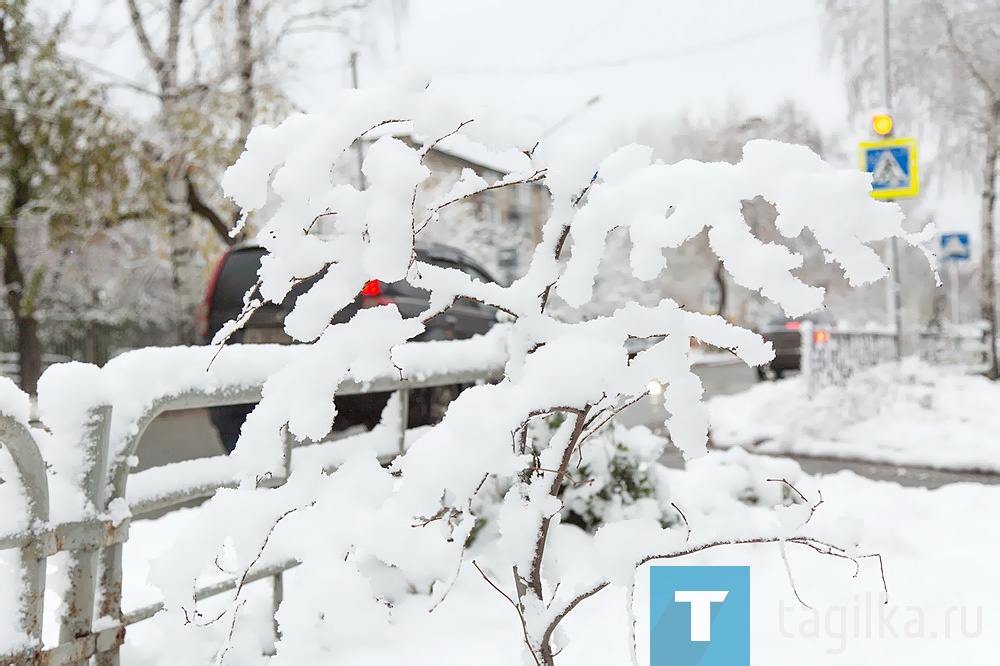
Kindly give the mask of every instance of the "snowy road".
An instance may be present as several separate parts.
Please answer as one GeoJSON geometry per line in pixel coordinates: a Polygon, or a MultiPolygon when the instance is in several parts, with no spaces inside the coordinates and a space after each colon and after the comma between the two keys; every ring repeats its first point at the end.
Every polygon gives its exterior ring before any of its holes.
{"type": "MultiPolygon", "coordinates": [[[[164,415],[154,421],[140,442],[138,453],[140,463],[138,470],[183,460],[218,455],[223,451],[205,410],[188,410],[164,415]]],[[[816,458],[799,460],[804,470],[812,474],[831,474],[846,468],[870,479],[894,481],[903,485],[933,487],[960,482],[975,482],[989,484],[1000,484],[1000,475],[953,473],[920,468],[816,458]]],[[[756,382],[754,371],[738,363],[718,363],[698,366],[696,370],[704,383],[707,397],[743,391],[756,382]]],[[[632,407],[624,416],[624,422],[629,425],[645,424],[654,429],[661,426],[665,415],[661,407],[652,399],[646,399],[632,407]]],[[[678,453],[672,452],[664,457],[663,462],[671,467],[680,467],[683,463],[678,453]]]]}

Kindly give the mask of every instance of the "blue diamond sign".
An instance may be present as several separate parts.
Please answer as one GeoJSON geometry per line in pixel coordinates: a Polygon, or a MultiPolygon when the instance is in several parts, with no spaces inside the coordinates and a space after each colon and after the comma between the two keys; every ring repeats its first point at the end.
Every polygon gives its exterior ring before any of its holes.
{"type": "Polygon", "coordinates": [[[940,257],[942,261],[958,261],[969,260],[971,254],[970,249],[969,234],[965,233],[945,233],[940,235],[940,257]]]}
{"type": "Polygon", "coordinates": [[[861,142],[860,147],[861,169],[872,174],[872,197],[880,199],[891,199],[917,196],[919,191],[916,138],[901,138],[867,142],[861,142]]]}

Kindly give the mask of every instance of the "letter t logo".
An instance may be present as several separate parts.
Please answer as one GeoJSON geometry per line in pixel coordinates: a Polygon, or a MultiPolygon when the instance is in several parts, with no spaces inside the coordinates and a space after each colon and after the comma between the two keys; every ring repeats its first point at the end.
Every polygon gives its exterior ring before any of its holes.
{"type": "Polygon", "coordinates": [[[681,603],[690,603],[690,629],[692,642],[709,642],[711,638],[711,603],[724,601],[728,595],[728,591],[698,591],[676,590],[674,597],[675,601],[681,603]]]}

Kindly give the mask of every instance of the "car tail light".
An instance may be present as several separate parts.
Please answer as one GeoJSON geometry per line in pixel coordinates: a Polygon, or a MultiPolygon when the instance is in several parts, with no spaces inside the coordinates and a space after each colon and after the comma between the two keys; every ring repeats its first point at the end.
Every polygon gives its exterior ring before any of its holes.
{"type": "Polygon", "coordinates": [[[800,322],[792,321],[785,324],[785,329],[791,331],[795,330],[799,330],[801,326],[800,322]]]}
{"type": "Polygon", "coordinates": [[[822,343],[829,341],[830,337],[829,333],[824,330],[818,330],[814,332],[813,337],[815,342],[822,343]]]}
{"type": "Polygon", "coordinates": [[[208,337],[210,333],[210,312],[215,290],[223,267],[233,249],[228,247],[214,268],[207,285],[205,295],[203,300],[196,309],[196,328],[198,335],[204,338],[208,337]]]}
{"type": "Polygon", "coordinates": [[[385,286],[380,280],[371,280],[365,284],[361,291],[361,307],[365,308],[391,304],[393,300],[384,294],[385,286]]]}

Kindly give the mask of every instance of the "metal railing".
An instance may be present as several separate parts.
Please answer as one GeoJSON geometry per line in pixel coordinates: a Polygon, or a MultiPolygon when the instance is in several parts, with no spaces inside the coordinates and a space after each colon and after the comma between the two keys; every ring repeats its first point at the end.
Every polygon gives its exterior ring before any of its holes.
{"type": "Polygon", "coordinates": [[[917,335],[917,354],[923,360],[934,364],[943,365],[962,366],[970,372],[983,372],[988,366],[989,332],[987,327],[967,325],[969,326],[937,328],[920,331],[917,335]]]}
{"type": "MultiPolygon", "coordinates": [[[[78,478],[79,488],[97,511],[95,516],[70,522],[51,523],[50,501],[51,478],[30,427],[10,415],[0,414],[0,441],[13,460],[19,479],[11,480],[21,486],[28,503],[23,530],[0,535],[0,550],[17,549],[20,553],[20,589],[10,591],[18,596],[20,627],[29,640],[26,646],[0,655],[0,663],[54,666],[94,662],[100,666],[117,665],[127,626],[154,616],[164,608],[162,601],[125,612],[122,607],[123,571],[123,545],[128,538],[130,521],[136,517],[214,495],[218,489],[238,484],[239,473],[228,457],[187,461],[204,472],[213,468],[214,474],[199,474],[197,483],[155,483],[153,492],[129,493],[129,480],[133,476],[154,480],[161,467],[130,475],[129,461],[146,429],[157,416],[169,411],[251,403],[261,400],[262,384],[232,384],[213,385],[212,389],[189,389],[159,396],[132,420],[120,441],[111,441],[114,405],[100,404],[89,409],[80,444],[85,467],[78,478]],[[68,553],[68,590],[63,600],[57,645],[45,646],[41,640],[47,558],[58,553],[68,553]],[[113,520],[111,503],[122,497],[129,503],[132,519],[113,520]],[[101,618],[100,626],[95,628],[94,618],[101,618]]],[[[396,391],[399,412],[397,453],[404,448],[409,391],[418,389],[499,380],[504,366],[494,358],[475,366],[423,375],[404,366],[397,377],[382,376],[367,382],[348,380],[340,384],[338,395],[396,391]],[[419,379],[401,379],[406,374],[419,379]]],[[[328,441],[295,448],[286,428],[283,440],[283,471],[260,482],[266,487],[283,485],[300,455],[310,465],[322,465],[327,471],[336,468],[337,450],[346,440],[328,441]]],[[[271,579],[275,609],[282,599],[282,573],[298,564],[295,560],[260,561],[246,576],[243,583],[271,579]]],[[[195,599],[205,599],[237,588],[241,581],[228,578],[196,590],[195,599]]]]}
{"type": "MultiPolygon", "coordinates": [[[[844,386],[852,376],[862,371],[897,360],[895,333],[886,329],[818,329],[810,322],[804,322],[800,329],[800,367],[806,386],[807,395],[811,398],[824,388],[832,386],[844,386]]],[[[969,373],[981,372],[985,366],[988,343],[985,332],[977,328],[966,327],[960,330],[923,330],[907,336],[911,341],[917,357],[930,364],[959,366],[969,373]]]]}
{"type": "Polygon", "coordinates": [[[806,321],[800,327],[801,349],[801,371],[805,381],[807,396],[811,398],[824,388],[831,386],[843,386],[855,373],[886,363],[895,361],[897,357],[896,338],[894,331],[877,329],[857,330],[817,329],[813,323],[806,321]]]}

